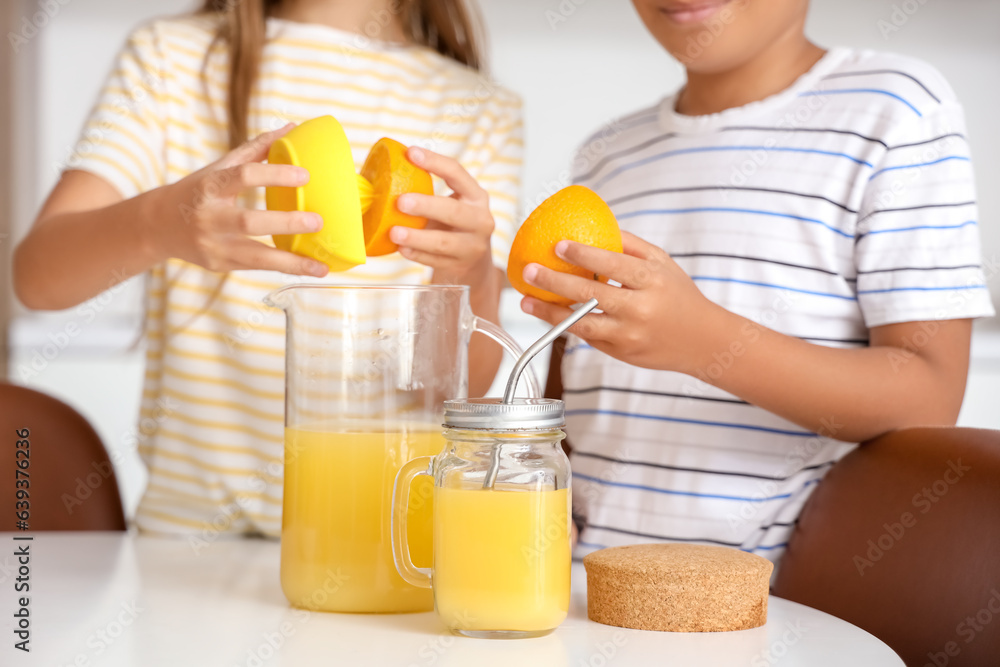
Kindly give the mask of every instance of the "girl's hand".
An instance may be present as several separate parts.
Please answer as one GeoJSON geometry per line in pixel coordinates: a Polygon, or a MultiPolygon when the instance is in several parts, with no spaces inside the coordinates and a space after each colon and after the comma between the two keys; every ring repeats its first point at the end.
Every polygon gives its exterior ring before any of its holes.
{"type": "Polygon", "coordinates": [[[262,164],[272,143],[294,127],[290,124],[278,130],[263,134],[234,149],[221,159],[173,184],[149,192],[146,238],[159,262],[172,257],[197,264],[211,271],[222,272],[239,269],[259,269],[319,277],[325,276],[329,269],[323,263],[266,245],[249,237],[314,232],[322,228],[323,222],[318,214],[307,212],[286,212],[248,209],[238,206],[238,195],[249,189],[272,186],[297,187],[309,182],[307,169],[290,165],[262,164]]]}
{"type": "Polygon", "coordinates": [[[429,222],[423,230],[396,226],[390,232],[390,239],[400,247],[400,253],[407,258],[433,268],[435,282],[450,282],[470,285],[474,289],[496,278],[491,255],[491,238],[495,224],[489,209],[489,195],[468,172],[454,159],[417,147],[411,147],[406,154],[412,163],[443,179],[453,192],[452,196],[436,196],[411,193],[401,195],[396,202],[400,212],[428,218],[429,222]]]}
{"type": "MultiPolygon", "coordinates": [[[[579,302],[597,298],[601,313],[587,315],[569,330],[603,352],[631,364],[654,369],[686,372],[699,366],[705,345],[705,327],[711,326],[712,315],[721,309],[704,297],[690,278],[663,250],[627,232],[623,232],[624,255],[569,241],[561,241],[556,246],[556,255],[571,263],[620,283],[619,287],[549,269],[534,263],[526,266],[522,275],[528,283],[579,302]]],[[[571,313],[568,308],[547,303],[531,297],[524,297],[521,309],[552,324],[560,322],[571,313]]]]}

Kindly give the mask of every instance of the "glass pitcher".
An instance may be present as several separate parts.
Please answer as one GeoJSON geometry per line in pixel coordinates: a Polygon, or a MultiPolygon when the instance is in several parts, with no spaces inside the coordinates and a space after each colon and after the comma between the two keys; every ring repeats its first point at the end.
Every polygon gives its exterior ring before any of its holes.
{"type": "MultiPolygon", "coordinates": [[[[404,582],[394,567],[389,530],[393,484],[398,469],[412,458],[437,454],[445,446],[441,430],[444,400],[467,395],[468,343],[473,330],[489,335],[513,355],[521,353],[512,338],[496,326],[471,314],[468,287],[444,285],[371,287],[327,285],[292,285],[273,292],[265,300],[286,312],[285,466],[281,547],[281,585],[291,604],[308,609],[345,612],[406,612],[432,609],[431,592],[404,582]]],[[[413,485],[408,513],[411,528],[408,545],[416,563],[431,564],[431,484],[413,485]]],[[[537,384],[529,377],[529,391],[538,396],[537,384]]]]}
{"type": "Polygon", "coordinates": [[[515,399],[507,405],[494,397],[445,401],[446,449],[434,457],[422,457],[406,463],[397,474],[393,515],[393,553],[398,571],[408,583],[433,589],[435,609],[448,630],[478,638],[520,638],[546,635],[565,620],[569,608],[571,552],[570,540],[571,474],[568,460],[560,444],[563,438],[564,403],[554,399],[515,399]],[[413,529],[422,529],[403,500],[412,497],[413,485],[432,478],[434,554],[431,567],[421,567],[412,549],[413,529]]]}

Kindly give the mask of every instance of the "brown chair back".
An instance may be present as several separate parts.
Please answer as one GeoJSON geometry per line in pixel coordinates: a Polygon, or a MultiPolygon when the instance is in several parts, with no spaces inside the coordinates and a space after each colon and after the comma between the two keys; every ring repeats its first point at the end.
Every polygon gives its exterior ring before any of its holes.
{"type": "Polygon", "coordinates": [[[126,524],[114,468],[99,437],[87,420],[71,407],[54,398],[28,388],[0,382],[0,531],[20,531],[18,512],[28,511],[27,525],[29,531],[84,530],[126,530],[126,524]]]}
{"type": "Polygon", "coordinates": [[[1000,431],[954,428],[916,428],[891,433],[858,447],[832,468],[806,504],[784,556],[772,590],[774,594],[827,612],[865,629],[888,644],[911,666],[925,667],[1000,665],[1000,431]]]}

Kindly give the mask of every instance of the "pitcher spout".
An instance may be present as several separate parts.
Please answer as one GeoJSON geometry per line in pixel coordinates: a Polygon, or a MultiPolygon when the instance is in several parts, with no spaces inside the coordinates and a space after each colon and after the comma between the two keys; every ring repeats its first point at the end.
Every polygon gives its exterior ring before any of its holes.
{"type": "Polygon", "coordinates": [[[291,300],[289,292],[302,286],[299,285],[286,285],[266,295],[263,299],[264,304],[271,307],[279,308],[286,311],[291,304],[291,300]]]}

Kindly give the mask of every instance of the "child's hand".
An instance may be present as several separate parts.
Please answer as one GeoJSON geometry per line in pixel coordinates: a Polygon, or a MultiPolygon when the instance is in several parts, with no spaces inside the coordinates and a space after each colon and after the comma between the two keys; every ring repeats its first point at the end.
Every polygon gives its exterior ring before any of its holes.
{"type": "MultiPolygon", "coordinates": [[[[528,283],[580,303],[597,297],[601,313],[587,315],[569,330],[603,352],[628,363],[653,369],[685,371],[695,367],[705,340],[703,332],[710,316],[718,307],[704,297],[686,273],[661,249],[627,232],[623,232],[624,255],[569,241],[562,241],[556,245],[556,254],[568,262],[620,283],[623,287],[616,287],[593,280],[551,270],[538,264],[528,264],[522,274],[528,283]]],[[[554,325],[570,315],[570,309],[526,296],[522,301],[522,310],[554,325]]]]}
{"type": "Polygon", "coordinates": [[[428,225],[423,230],[396,226],[390,232],[390,239],[400,247],[400,253],[407,258],[433,268],[435,282],[452,282],[470,285],[474,290],[496,276],[491,257],[491,237],[495,224],[489,208],[488,194],[468,172],[454,159],[421,148],[411,147],[406,154],[412,163],[442,178],[453,191],[451,196],[435,196],[412,193],[401,195],[396,202],[401,212],[428,218],[428,225]]]}
{"type": "Polygon", "coordinates": [[[222,272],[239,269],[259,269],[320,277],[327,275],[328,267],[320,262],[269,246],[249,237],[314,232],[322,228],[323,222],[318,214],[307,212],[286,212],[246,209],[238,205],[238,195],[249,189],[272,186],[297,187],[309,182],[309,171],[292,165],[262,164],[272,143],[292,129],[290,125],[261,135],[234,149],[221,159],[175,183],[149,192],[148,239],[160,260],[174,257],[199,265],[211,271],[222,272]]]}

